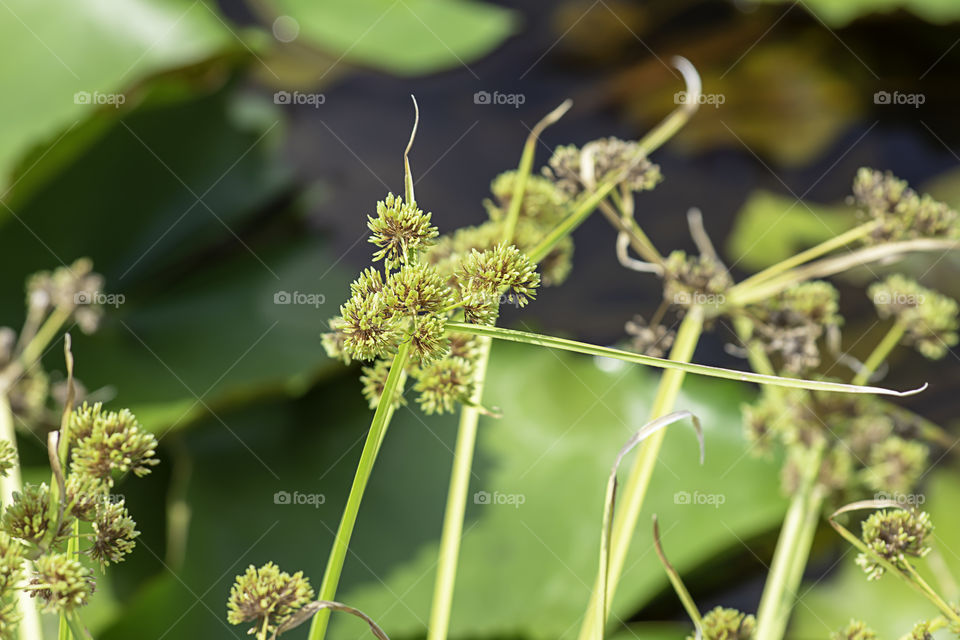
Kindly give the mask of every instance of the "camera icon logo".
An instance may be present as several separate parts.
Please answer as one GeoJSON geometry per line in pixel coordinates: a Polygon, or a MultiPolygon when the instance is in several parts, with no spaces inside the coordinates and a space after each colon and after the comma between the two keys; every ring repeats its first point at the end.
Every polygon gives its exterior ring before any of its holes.
{"type": "Polygon", "coordinates": [[[892,98],[891,94],[886,91],[879,91],[874,94],[874,103],[879,105],[880,104],[891,104],[892,98]]]}
{"type": "Polygon", "coordinates": [[[491,504],[491,494],[486,491],[479,491],[474,494],[474,503],[484,505],[491,504]]]}
{"type": "Polygon", "coordinates": [[[286,291],[277,291],[274,295],[274,304],[278,304],[287,305],[292,303],[292,297],[290,293],[286,291]]]}
{"type": "Polygon", "coordinates": [[[86,291],[80,291],[75,293],[74,298],[75,304],[80,305],[85,305],[93,303],[92,297],[90,293],[86,291]]]}
{"type": "Polygon", "coordinates": [[[79,91],[74,94],[74,104],[91,104],[92,98],[90,92],[86,91],[79,91]]]}
{"type": "Polygon", "coordinates": [[[889,293],[890,292],[882,291],[876,294],[874,298],[874,303],[877,305],[886,305],[891,303],[891,297],[889,293]]]}
{"type": "Polygon", "coordinates": [[[490,93],[486,91],[479,91],[474,94],[474,103],[480,105],[491,104],[492,97],[490,93]]]}
{"type": "Polygon", "coordinates": [[[274,503],[278,505],[287,505],[291,504],[292,500],[292,496],[289,492],[281,490],[282,491],[277,491],[274,495],[274,503]]]}
{"type": "Polygon", "coordinates": [[[292,97],[290,92],[283,90],[274,93],[274,104],[290,104],[292,101],[292,97]]]}
{"type": "Polygon", "coordinates": [[[686,505],[691,504],[691,494],[687,491],[679,491],[674,494],[674,503],[680,505],[686,505]]]}

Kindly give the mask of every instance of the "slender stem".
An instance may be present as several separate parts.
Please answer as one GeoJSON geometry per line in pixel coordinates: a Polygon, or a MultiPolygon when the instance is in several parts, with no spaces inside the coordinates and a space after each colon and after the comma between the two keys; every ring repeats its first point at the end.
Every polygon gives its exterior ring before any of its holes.
{"type": "Polygon", "coordinates": [[[906,325],[900,322],[896,322],[890,329],[884,337],[871,353],[853,379],[852,383],[859,385],[867,383],[872,375],[888,356],[893,349],[898,345],[906,330],[906,325]]]}
{"type": "MultiPolygon", "coordinates": [[[[67,555],[72,558],[78,554],[79,550],[79,520],[74,519],[72,526],[72,533],[67,545],[67,555]]],[[[75,636],[72,634],[69,621],[66,613],[61,613],[59,621],[58,640],[72,640],[75,636]]]]}
{"type": "Polygon", "coordinates": [[[532,250],[528,254],[533,262],[538,263],[546,257],[559,241],[573,232],[597,207],[600,202],[612,191],[616,188],[616,181],[611,180],[602,184],[593,192],[579,203],[571,214],[563,220],[532,250]]]}
{"type": "MultiPolygon", "coordinates": [[[[943,616],[939,616],[927,622],[928,630],[932,633],[944,628],[948,626],[949,622],[943,616]]],[[[917,637],[912,632],[900,636],[899,640],[912,640],[917,637]]]]}
{"type": "Polygon", "coordinates": [[[861,393],[898,396],[912,395],[925,389],[926,385],[917,389],[901,392],[878,387],[852,385],[827,381],[782,377],[745,371],[733,370],[696,364],[673,358],[659,358],[557,337],[490,326],[456,322],[447,322],[447,331],[452,331],[563,350],[595,356],[608,357],[637,364],[731,380],[792,388],[847,393],[861,393]]]}
{"type": "Polygon", "coordinates": [[[852,243],[868,235],[879,225],[879,221],[872,221],[858,226],[806,250],[796,254],[765,269],[744,280],[731,288],[731,292],[741,292],[768,280],[795,267],[852,243]]]}
{"type": "MultiPolygon", "coordinates": [[[[5,393],[0,393],[0,439],[7,440],[14,449],[14,464],[5,477],[0,478],[0,495],[4,506],[11,504],[13,493],[21,491],[22,483],[19,456],[13,415],[8,398],[5,393]]],[[[17,607],[21,618],[18,630],[19,640],[42,640],[42,629],[38,612],[35,601],[23,590],[19,590],[17,594],[17,607]]],[[[29,565],[29,561],[25,561],[25,565],[29,565]]]]}
{"type": "Polygon", "coordinates": [[[960,248],[960,242],[954,240],[922,238],[862,248],[844,255],[826,257],[811,263],[790,270],[744,291],[728,291],[727,302],[728,306],[740,306],[769,298],[794,285],[808,280],[828,277],[855,267],[878,261],[901,257],[909,252],[955,250],[960,248]]]}
{"type": "Polygon", "coordinates": [[[823,492],[816,486],[823,453],[823,444],[810,449],[804,466],[806,472],[802,487],[793,497],[781,530],[774,556],[758,609],[756,640],[779,640],[783,637],[793,606],[793,602],[806,565],[824,497],[823,492]]]}
{"type": "Polygon", "coordinates": [[[80,619],[77,611],[71,611],[66,614],[67,622],[74,636],[78,640],[93,640],[92,637],[80,619]]]}
{"type": "MultiPolygon", "coordinates": [[[[319,600],[334,600],[362,499],[386,430],[393,412],[391,408],[409,356],[411,342],[407,340],[402,343],[392,363],[383,391],[370,427],[344,511],[335,537],[318,596],[319,600]]],[[[309,640],[320,640],[324,638],[330,614],[326,609],[317,613],[311,624],[309,640]]]]}
{"type": "MultiPolygon", "coordinates": [[[[465,511],[480,412],[475,406],[463,406],[461,413],[443,526],[428,634],[428,640],[442,640],[446,637],[449,625],[465,511]]],[[[488,338],[482,338],[480,348],[480,353],[476,361],[474,394],[471,398],[474,405],[478,405],[482,400],[483,389],[492,341],[488,338]]]]}
{"type": "Polygon", "coordinates": [[[20,358],[23,368],[28,370],[42,355],[44,350],[69,318],[73,310],[65,307],[56,307],[24,349],[20,358]]]}
{"type": "MultiPolygon", "coordinates": [[[[666,431],[661,430],[651,436],[642,444],[623,490],[620,511],[614,520],[610,546],[610,559],[605,598],[607,602],[612,602],[625,563],[628,550],[666,431]]],[[[692,307],[682,321],[670,354],[670,359],[679,362],[686,362],[691,359],[703,329],[703,313],[701,307],[692,307]]],[[[651,419],[656,419],[672,411],[685,375],[683,370],[671,369],[664,372],[661,378],[651,412],[651,419]]],[[[599,640],[598,635],[601,601],[601,584],[596,581],[579,636],[580,640],[599,640]]]]}
{"type": "Polygon", "coordinates": [[[960,624],[960,615],[947,603],[942,598],[920,575],[907,559],[903,559],[902,563],[906,568],[906,574],[918,585],[920,589],[934,605],[941,610],[941,612],[956,624],[960,624]]]}

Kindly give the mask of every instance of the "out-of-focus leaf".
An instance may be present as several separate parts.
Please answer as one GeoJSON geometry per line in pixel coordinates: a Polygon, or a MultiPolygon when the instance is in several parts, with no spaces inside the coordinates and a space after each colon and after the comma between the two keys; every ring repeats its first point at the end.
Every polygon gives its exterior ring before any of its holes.
{"type": "MultiPolygon", "coordinates": [[[[804,603],[795,609],[794,620],[789,631],[789,637],[797,639],[824,637],[846,625],[851,618],[863,620],[882,637],[897,638],[909,633],[916,622],[936,617],[939,613],[932,604],[893,575],[885,575],[879,581],[868,582],[862,569],[855,565],[856,550],[837,536],[844,553],[835,574],[801,588],[804,603]]],[[[960,499],[960,475],[954,470],[943,470],[933,473],[924,495],[927,501],[919,507],[929,512],[935,528],[933,546],[941,556],[953,576],[960,576],[960,557],[957,553],[957,542],[960,538],[960,511],[955,507],[960,499]]],[[[917,566],[930,584],[935,586],[939,583],[927,568],[924,560],[917,566]]],[[[856,536],[861,532],[858,524],[848,527],[856,536]]]]}
{"type": "MultiPolygon", "coordinates": [[[[292,184],[278,147],[283,129],[274,105],[234,97],[223,91],[192,102],[139,110],[116,125],[45,188],[18,208],[21,221],[5,217],[0,238],[2,323],[17,327],[23,315],[23,283],[28,274],[86,255],[106,277],[106,289],[119,303],[108,307],[101,331],[89,338],[74,330],[78,377],[93,390],[109,385],[152,431],[187,422],[223,402],[287,390],[312,378],[327,360],[316,338],[347,292],[347,278],[315,238],[290,239],[288,232],[277,233],[267,242],[249,233],[257,215],[284,195],[292,184]],[[274,304],[275,294],[289,293],[291,304],[274,304]]],[[[47,360],[50,367],[61,368],[60,350],[53,349],[47,360]]]]}
{"type": "MultiPolygon", "coordinates": [[[[832,46],[830,34],[810,33],[802,41],[804,45],[761,42],[739,61],[703,61],[699,69],[703,79],[703,102],[697,113],[670,144],[696,151],[721,147],[751,152],[789,166],[803,165],[816,158],[853,122],[860,111],[864,98],[828,57],[819,52],[832,46]]],[[[682,89],[671,74],[662,74],[661,87],[634,84],[631,91],[630,110],[646,123],[655,122],[681,98],[677,93],[682,89]]],[[[624,81],[634,82],[632,76],[624,81]]]]}
{"type": "Polygon", "coordinates": [[[98,109],[115,111],[116,102],[129,103],[133,97],[122,94],[146,76],[171,68],[197,63],[239,43],[216,14],[217,9],[204,1],[174,0],[131,0],[119,3],[108,0],[7,0],[0,8],[0,42],[4,42],[4,54],[0,66],[0,76],[4,81],[4,98],[0,103],[0,122],[4,122],[4,134],[0,139],[0,189],[7,190],[16,161],[35,144],[55,142],[63,131],[76,127],[98,109]]]}
{"type": "MultiPolygon", "coordinates": [[[[805,0],[802,4],[806,9],[813,12],[831,26],[842,27],[860,17],[875,13],[889,13],[900,9],[911,11],[922,19],[935,23],[942,24],[960,19],[960,4],[951,0],[805,0]]],[[[786,4],[788,0],[752,0],[758,3],[781,3],[786,4]]]]}
{"type": "MultiPolygon", "coordinates": [[[[604,486],[612,460],[632,431],[645,423],[657,377],[637,369],[600,369],[591,359],[498,343],[492,355],[488,402],[502,409],[504,417],[481,424],[452,620],[453,637],[481,636],[556,638],[573,627],[583,612],[595,574],[604,486]]],[[[302,569],[318,584],[371,414],[359,396],[359,383],[352,377],[323,387],[300,402],[254,408],[221,416],[250,449],[239,446],[218,422],[187,435],[197,459],[189,498],[195,514],[182,580],[204,600],[176,625],[179,637],[228,638],[219,620],[234,575],[249,565],[274,560],[287,572],[302,569]],[[306,496],[323,493],[324,501],[313,507],[306,496]]],[[[669,586],[651,546],[650,513],[660,515],[665,548],[680,572],[686,572],[721,552],[749,554],[740,543],[777,527],[785,510],[775,463],[751,459],[741,436],[739,404],[751,396],[741,385],[690,378],[678,404],[702,418],[706,439],[706,465],[699,467],[696,435],[682,427],[669,432],[613,611],[622,619],[669,586]]],[[[455,417],[426,417],[406,407],[399,410],[387,436],[361,510],[338,599],[367,612],[392,638],[422,635],[429,612],[439,534],[456,430],[455,417]]],[[[337,638],[368,633],[363,623],[346,617],[333,621],[337,638]]],[[[127,616],[101,638],[128,638],[138,620],[127,616]]],[[[161,608],[172,621],[183,613],[181,605],[151,598],[149,606],[161,608]]]]}
{"type": "Polygon", "coordinates": [[[727,240],[727,257],[742,269],[755,270],[764,268],[789,257],[800,251],[824,241],[851,227],[855,220],[853,211],[846,207],[831,207],[796,201],[795,199],[763,191],[755,191],[749,198],[737,215],[734,228],[727,240]]]}
{"type": "Polygon", "coordinates": [[[404,75],[412,75],[433,72],[466,64],[490,51],[512,33],[515,25],[515,14],[498,6],[472,0],[355,0],[345,3],[304,0],[269,0],[277,13],[293,17],[299,25],[300,37],[335,56],[357,64],[368,65],[404,75]]]}

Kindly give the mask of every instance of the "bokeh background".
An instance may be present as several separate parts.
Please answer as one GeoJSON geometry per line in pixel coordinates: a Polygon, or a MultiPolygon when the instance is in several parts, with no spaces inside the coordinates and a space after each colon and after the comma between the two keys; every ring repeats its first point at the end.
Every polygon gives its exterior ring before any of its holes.
{"type": "MultiPolygon", "coordinates": [[[[422,120],[411,156],[418,199],[443,231],[482,221],[491,178],[515,166],[530,126],[569,96],[575,107],[541,137],[538,166],[555,146],[611,135],[635,139],[673,109],[682,83],[668,59],[683,54],[699,68],[709,100],[683,131],[655,155],[666,180],[638,201],[638,219],[661,250],[693,247],[684,218],[689,206],[701,207],[708,231],[739,277],[850,226],[855,216],[845,201],[858,166],[884,168],[960,207],[960,129],[957,125],[960,5],[952,0],[657,1],[595,0],[472,2],[461,0],[0,0],[0,326],[23,323],[23,283],[28,274],[90,256],[119,300],[94,336],[73,331],[78,376],[92,394],[133,410],[161,439],[162,464],[149,478],[119,486],[143,532],[137,552],[102,581],[86,620],[99,639],[241,638],[245,630],[225,624],[225,602],[234,574],[272,559],[319,582],[371,413],[359,393],[358,369],[327,360],[318,341],[354,273],[369,261],[365,218],[388,191],[402,191],[402,158],[417,98],[422,120]],[[282,504],[277,492],[311,495],[313,504],[282,504]],[[283,305],[285,291],[309,303],[283,305]]],[[[574,638],[595,571],[604,478],[617,449],[647,413],[657,374],[518,346],[497,345],[486,397],[505,417],[483,421],[471,490],[524,496],[521,506],[469,504],[451,630],[452,638],[574,638]]],[[[661,515],[665,547],[704,611],[719,603],[754,611],[786,503],[778,488],[778,461],[752,458],[740,433],[739,407],[755,394],[749,386],[689,379],[678,407],[696,410],[707,428],[707,464],[696,466],[691,433],[669,433],[646,510],[661,515]],[[677,491],[724,494],[722,506],[678,504],[677,491]]],[[[370,613],[393,638],[419,638],[425,631],[456,422],[403,408],[391,428],[360,515],[339,598],[370,613]]],[[[622,341],[625,321],[654,311],[661,296],[656,282],[617,265],[612,230],[597,216],[577,231],[574,274],[506,323],[607,344],[622,341]]],[[[892,579],[868,585],[834,533],[820,530],[790,636],[820,639],[853,617],[863,617],[884,635],[898,637],[931,611],[892,579]]],[[[689,631],[642,525],[614,608],[619,637],[681,638],[689,631]]],[[[883,384],[901,388],[931,381],[931,390],[904,403],[951,430],[960,365],[955,353],[935,364],[899,349],[883,384]]],[[[960,570],[960,488],[952,454],[939,451],[922,488],[946,565],[960,570]]],[[[840,279],[852,355],[863,357],[884,332],[861,288],[883,268],[840,279]]],[[[957,258],[937,254],[897,264],[947,293],[960,295],[957,258]]],[[[699,363],[746,366],[724,349],[731,332],[719,323],[696,352],[699,363]]],[[[43,476],[42,425],[25,426],[20,443],[37,479],[43,476]]],[[[362,622],[336,620],[332,638],[364,638],[362,622]]],[[[63,377],[59,342],[44,359],[52,378],[63,377]]]]}

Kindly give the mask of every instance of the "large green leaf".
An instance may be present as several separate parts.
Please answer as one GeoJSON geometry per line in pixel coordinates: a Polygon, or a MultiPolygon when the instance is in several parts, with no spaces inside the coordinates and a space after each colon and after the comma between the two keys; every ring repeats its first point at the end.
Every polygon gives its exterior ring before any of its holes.
{"type": "MultiPolygon", "coordinates": [[[[503,410],[504,418],[481,425],[472,491],[524,496],[522,505],[469,503],[451,634],[458,637],[501,636],[555,639],[570,630],[583,612],[596,569],[604,483],[614,456],[631,432],[645,422],[657,377],[636,368],[599,368],[593,359],[498,343],[493,350],[488,401],[503,410]]],[[[187,560],[178,580],[166,582],[164,597],[145,590],[104,638],[153,637],[161,631],[139,626],[148,618],[173,622],[185,613],[172,632],[181,637],[230,638],[220,620],[233,576],[247,565],[274,560],[287,570],[302,569],[318,584],[370,416],[359,396],[359,382],[353,376],[324,386],[299,402],[223,414],[223,420],[250,449],[243,448],[217,423],[187,435],[196,459],[190,501],[195,512],[187,560]],[[325,494],[320,507],[274,503],[275,491],[325,494]],[[192,590],[204,603],[185,611],[196,599],[192,590]]],[[[776,528],[784,512],[775,463],[751,459],[740,434],[739,404],[751,395],[742,385],[690,378],[678,404],[702,417],[706,436],[706,465],[698,467],[696,437],[687,425],[675,425],[668,435],[614,610],[619,617],[627,616],[666,588],[666,579],[651,549],[650,514],[659,513],[666,551],[682,573],[722,553],[752,558],[742,543],[776,528]],[[684,504],[682,491],[693,496],[724,495],[724,505],[684,504]]],[[[455,434],[455,418],[425,417],[411,409],[401,409],[392,424],[365,497],[338,598],[369,613],[395,638],[422,636],[429,610],[439,533],[455,434]]],[[[368,633],[361,624],[334,616],[334,638],[368,633]]]]}
{"type": "MultiPolygon", "coordinates": [[[[0,122],[4,122],[4,134],[0,139],[0,189],[6,191],[15,162],[35,144],[57,142],[62,132],[76,127],[97,109],[114,110],[115,96],[128,90],[146,76],[166,69],[197,63],[231,46],[241,46],[216,14],[217,9],[204,1],[178,0],[127,0],[119,3],[108,0],[6,0],[0,7],[0,42],[4,42],[4,55],[0,61],[0,77],[3,81],[4,98],[0,103],[0,122]]],[[[132,103],[132,96],[123,95],[124,104],[132,103]]]]}
{"type": "Polygon", "coordinates": [[[515,26],[515,15],[506,9],[474,0],[353,0],[346,2],[303,0],[271,0],[277,12],[293,17],[300,26],[300,36],[333,55],[351,62],[382,68],[395,73],[409,75],[432,72],[463,65],[488,52],[510,35],[515,26]]]}
{"type": "MultiPolygon", "coordinates": [[[[0,253],[3,259],[0,323],[17,326],[23,318],[23,283],[28,274],[86,255],[107,278],[107,291],[124,297],[117,308],[109,307],[100,332],[90,337],[73,332],[78,377],[93,390],[109,385],[151,430],[181,424],[221,403],[289,389],[289,383],[306,382],[326,360],[316,338],[348,289],[346,273],[336,268],[317,237],[294,237],[277,227],[285,212],[278,208],[269,219],[258,215],[291,190],[291,178],[278,150],[283,131],[275,106],[238,98],[227,90],[190,102],[140,109],[112,127],[83,154],[18,209],[21,220],[5,217],[0,234],[0,253]],[[317,304],[274,304],[277,292],[313,294],[317,304]]],[[[53,349],[46,362],[53,368],[63,368],[59,349],[53,349]]]]}

